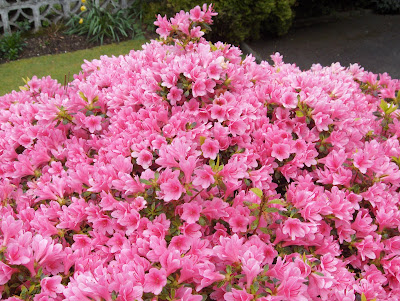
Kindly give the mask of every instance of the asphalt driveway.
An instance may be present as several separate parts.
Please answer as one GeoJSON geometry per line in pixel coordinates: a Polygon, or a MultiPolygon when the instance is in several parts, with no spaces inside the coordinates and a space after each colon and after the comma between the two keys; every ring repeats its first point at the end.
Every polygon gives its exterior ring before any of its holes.
{"type": "Polygon", "coordinates": [[[370,12],[364,12],[354,16],[349,15],[325,22],[317,23],[308,26],[294,27],[286,36],[247,43],[253,51],[263,60],[268,60],[272,53],[279,52],[283,55],[285,63],[294,63],[302,69],[309,69],[313,63],[319,63],[325,67],[339,61],[342,66],[348,66],[352,63],[358,63],[367,70],[376,73],[386,72],[394,78],[400,79],[400,15],[377,15],[370,12]]]}

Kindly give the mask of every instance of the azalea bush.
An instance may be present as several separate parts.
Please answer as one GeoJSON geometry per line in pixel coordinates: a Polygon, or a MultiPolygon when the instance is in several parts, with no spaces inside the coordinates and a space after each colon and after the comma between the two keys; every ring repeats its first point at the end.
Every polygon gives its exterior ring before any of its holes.
{"type": "Polygon", "coordinates": [[[284,62],[279,54],[272,55],[273,63],[257,64],[251,55],[242,60],[240,49],[221,43],[211,44],[202,37],[215,14],[211,6],[181,12],[171,19],[159,16],[156,22],[160,38],[125,56],[101,58],[84,64],[72,83],[64,87],[50,78],[32,78],[21,90],[0,98],[1,139],[0,182],[0,289],[3,300],[179,300],[183,301],[220,300],[398,300],[400,296],[400,236],[399,229],[400,151],[399,82],[386,74],[375,75],[356,65],[345,68],[337,64],[327,67],[316,65],[306,72],[284,62]]]}

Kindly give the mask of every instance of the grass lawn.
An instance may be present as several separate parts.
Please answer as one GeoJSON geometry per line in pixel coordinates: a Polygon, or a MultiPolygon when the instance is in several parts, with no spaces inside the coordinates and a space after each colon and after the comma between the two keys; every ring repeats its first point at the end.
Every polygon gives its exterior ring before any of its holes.
{"type": "Polygon", "coordinates": [[[141,45],[148,41],[144,40],[131,40],[115,44],[111,44],[64,54],[50,55],[19,60],[3,64],[0,65],[0,73],[1,77],[0,82],[0,96],[10,92],[13,90],[19,90],[19,86],[24,85],[22,78],[31,78],[35,74],[38,78],[49,75],[63,84],[65,80],[65,75],[69,76],[70,82],[73,78],[73,74],[79,73],[84,59],[89,60],[98,59],[101,55],[116,56],[123,54],[128,54],[130,50],[134,49],[136,50],[141,49],[141,45]]]}

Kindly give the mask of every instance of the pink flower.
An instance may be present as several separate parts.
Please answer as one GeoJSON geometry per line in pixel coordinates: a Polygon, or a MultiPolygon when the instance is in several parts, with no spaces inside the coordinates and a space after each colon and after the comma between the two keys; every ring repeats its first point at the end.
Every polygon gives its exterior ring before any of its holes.
{"type": "Polygon", "coordinates": [[[277,290],[277,296],[282,297],[287,300],[307,300],[305,295],[307,287],[304,283],[305,279],[301,276],[301,272],[299,268],[289,265],[291,266],[287,266],[283,274],[283,279],[279,286],[277,290]]]}
{"type": "Polygon", "coordinates": [[[62,277],[60,276],[54,276],[52,277],[46,277],[41,280],[40,284],[43,292],[47,293],[50,297],[57,297],[58,292],[59,293],[63,293],[64,287],[61,283],[62,277]]]}
{"type": "Polygon", "coordinates": [[[155,268],[151,268],[149,272],[145,276],[145,281],[143,289],[144,292],[149,292],[158,295],[160,294],[163,288],[167,283],[167,274],[165,269],[161,268],[160,270],[155,268]]]}
{"type": "Polygon", "coordinates": [[[207,73],[208,77],[215,80],[219,80],[220,79],[220,75],[222,71],[221,63],[223,63],[224,59],[223,57],[219,57],[216,61],[216,62],[210,64],[207,69],[207,73]]]}
{"type": "Polygon", "coordinates": [[[158,14],[157,21],[154,22],[154,25],[158,26],[159,28],[156,29],[156,31],[160,36],[162,38],[167,38],[169,34],[171,29],[171,25],[168,20],[166,16],[162,17],[159,15],[158,14]]]}
{"type": "Polygon", "coordinates": [[[200,295],[193,295],[192,293],[193,289],[189,287],[185,287],[183,286],[178,289],[177,290],[175,296],[180,301],[200,301],[204,298],[200,295]]]}
{"type": "Polygon", "coordinates": [[[364,238],[364,240],[358,243],[355,243],[358,253],[361,257],[363,261],[367,258],[372,259],[376,259],[382,249],[382,243],[378,242],[376,242],[372,236],[368,234],[368,236],[364,238]]]}
{"type": "Polygon", "coordinates": [[[250,301],[254,299],[254,297],[253,295],[248,293],[244,290],[238,290],[234,288],[232,288],[231,292],[226,292],[224,295],[224,300],[229,301],[250,301]]]}
{"type": "Polygon", "coordinates": [[[229,124],[229,130],[233,136],[242,135],[246,132],[247,127],[246,123],[242,120],[239,119],[239,120],[234,121],[229,124]]]}
{"type": "Polygon", "coordinates": [[[240,214],[236,214],[229,219],[229,223],[233,232],[235,233],[240,232],[246,232],[248,227],[249,219],[248,217],[240,214]]]}
{"type": "Polygon", "coordinates": [[[182,193],[186,190],[184,188],[178,179],[174,178],[173,179],[169,179],[167,182],[160,185],[161,190],[163,194],[163,199],[165,202],[169,202],[173,200],[177,200],[181,197],[182,193]]]}
{"type": "MultiPolygon", "coordinates": [[[[145,169],[147,169],[152,165],[153,155],[151,152],[146,149],[142,149],[137,156],[136,162],[145,169]]],[[[132,157],[133,155],[135,153],[132,153],[132,157]]]]}
{"type": "Polygon", "coordinates": [[[280,161],[282,161],[285,159],[289,158],[290,154],[290,146],[286,144],[282,143],[277,143],[279,144],[274,144],[272,145],[272,149],[271,156],[276,158],[280,161]]]}
{"type": "Polygon", "coordinates": [[[102,117],[100,116],[96,116],[92,115],[85,118],[84,121],[85,126],[89,129],[90,133],[94,133],[95,131],[99,131],[102,129],[101,120],[102,122],[102,117]]]}
{"type": "Polygon", "coordinates": [[[183,252],[187,252],[190,248],[192,243],[192,239],[188,236],[182,235],[177,235],[172,238],[169,246],[172,248],[176,249],[183,253],[183,252]]]}
{"type": "Polygon", "coordinates": [[[195,170],[195,176],[193,180],[193,185],[200,186],[204,189],[207,189],[209,186],[215,182],[214,175],[214,173],[212,169],[209,165],[203,165],[203,167],[204,168],[195,170]]]}
{"type": "Polygon", "coordinates": [[[361,173],[365,174],[367,171],[367,169],[372,167],[373,165],[373,161],[369,159],[368,155],[364,152],[362,150],[358,150],[353,156],[353,163],[355,167],[359,169],[361,173]]]}
{"type": "Polygon", "coordinates": [[[193,22],[202,22],[205,14],[201,9],[200,6],[197,6],[190,10],[190,17],[193,22]]]}
{"type": "Polygon", "coordinates": [[[211,118],[216,119],[219,121],[217,122],[222,122],[225,120],[226,116],[226,111],[225,107],[218,105],[213,105],[211,108],[211,118]]]}
{"type": "Polygon", "coordinates": [[[298,102],[296,94],[291,92],[286,92],[282,95],[281,100],[281,102],[284,107],[286,108],[290,108],[292,109],[297,107],[297,104],[298,102]]]}
{"type": "Polygon", "coordinates": [[[202,206],[192,202],[190,203],[186,203],[182,205],[183,213],[182,211],[181,218],[184,220],[188,223],[190,224],[194,223],[198,221],[200,217],[200,213],[201,213],[203,207],[202,206]]]}
{"type": "Polygon", "coordinates": [[[205,80],[199,79],[192,84],[192,94],[194,98],[198,97],[199,96],[205,96],[207,93],[206,89],[206,85],[204,81],[205,80]]]}
{"type": "Polygon", "coordinates": [[[3,239],[2,246],[6,246],[8,242],[9,239],[14,237],[22,228],[24,223],[20,220],[15,220],[15,219],[12,215],[8,215],[8,216],[2,218],[0,228],[3,234],[3,239]]]}
{"type": "Polygon", "coordinates": [[[205,158],[209,158],[213,160],[215,160],[219,151],[219,142],[216,140],[214,140],[207,138],[203,144],[201,145],[201,149],[205,158]]]}
{"type": "Polygon", "coordinates": [[[176,103],[180,101],[182,97],[183,91],[182,89],[176,88],[175,86],[173,87],[172,87],[167,95],[167,99],[170,100],[171,105],[176,105],[176,103]]]}
{"type": "Polygon", "coordinates": [[[297,238],[301,238],[305,236],[306,234],[310,232],[310,228],[309,227],[306,223],[302,223],[301,221],[296,218],[288,218],[284,223],[284,225],[282,229],[282,233],[290,236],[291,240],[295,240],[297,238]]]}
{"type": "Polygon", "coordinates": [[[260,262],[254,258],[250,257],[251,258],[245,258],[241,259],[243,272],[246,276],[247,285],[246,283],[246,289],[249,289],[253,282],[253,281],[262,270],[261,265],[260,267],[260,262]]]}
{"type": "Polygon", "coordinates": [[[163,253],[160,258],[160,262],[162,267],[166,269],[166,275],[168,276],[178,270],[181,266],[182,265],[181,260],[181,254],[178,250],[174,249],[176,250],[168,250],[163,253]]]}
{"type": "Polygon", "coordinates": [[[19,270],[10,267],[6,264],[1,261],[0,262],[0,285],[3,285],[7,283],[11,278],[13,273],[18,271],[19,270]]]}

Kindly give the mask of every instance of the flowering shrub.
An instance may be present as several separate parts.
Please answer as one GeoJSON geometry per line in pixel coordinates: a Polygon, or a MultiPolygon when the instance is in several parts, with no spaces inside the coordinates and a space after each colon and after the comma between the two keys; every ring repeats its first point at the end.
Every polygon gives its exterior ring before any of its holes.
{"type": "Polygon", "coordinates": [[[83,64],[83,71],[65,88],[50,78],[32,78],[22,90],[1,97],[0,208],[0,288],[4,300],[228,300],[398,300],[400,296],[400,238],[399,227],[400,151],[399,82],[382,73],[379,77],[355,65],[345,68],[337,64],[324,68],[317,64],[304,73],[294,65],[284,64],[279,53],[272,56],[274,64],[256,64],[253,57],[241,58],[239,49],[222,43],[210,44],[201,37],[214,14],[210,6],[179,13],[170,20],[159,16],[156,22],[161,39],[144,45],[142,50],[118,57],[106,57],[83,64]]]}

